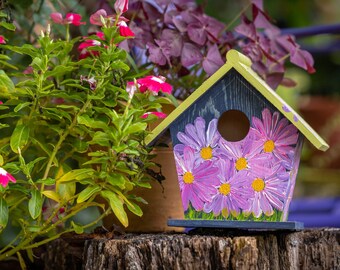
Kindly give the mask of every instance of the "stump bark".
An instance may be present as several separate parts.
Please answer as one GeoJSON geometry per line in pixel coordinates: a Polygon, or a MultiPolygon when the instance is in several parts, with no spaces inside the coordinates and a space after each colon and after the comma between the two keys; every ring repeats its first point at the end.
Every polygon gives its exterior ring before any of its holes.
{"type": "MultiPolygon", "coordinates": [[[[71,270],[83,269],[87,270],[126,269],[130,270],[149,269],[215,269],[260,269],[288,270],[303,269],[309,270],[332,269],[340,269],[340,229],[330,229],[322,229],[306,230],[298,232],[258,232],[215,230],[196,230],[187,234],[178,233],[154,234],[133,234],[117,235],[113,233],[91,235],[71,236],[56,240],[34,251],[36,258],[34,263],[28,264],[28,269],[71,270]]],[[[19,265],[14,262],[0,262],[0,270],[8,269],[12,270],[19,269],[19,265]]]]}
{"type": "Polygon", "coordinates": [[[114,236],[112,240],[105,237],[98,237],[88,240],[83,239],[83,244],[79,244],[81,240],[64,239],[52,242],[41,256],[45,269],[87,269],[128,269],[132,270],[143,269],[261,269],[304,269],[308,270],[333,269],[340,269],[340,229],[317,229],[290,233],[286,232],[261,232],[253,233],[242,231],[221,231],[215,230],[211,231],[203,230],[187,234],[130,234],[119,236],[114,236]]]}

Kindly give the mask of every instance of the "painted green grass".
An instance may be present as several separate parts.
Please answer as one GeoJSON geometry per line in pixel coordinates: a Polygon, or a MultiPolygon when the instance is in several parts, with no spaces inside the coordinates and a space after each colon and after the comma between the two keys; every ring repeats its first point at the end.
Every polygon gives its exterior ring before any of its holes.
{"type": "Polygon", "coordinates": [[[282,218],[283,212],[278,210],[274,209],[274,214],[270,216],[267,216],[263,214],[258,218],[254,217],[253,214],[246,216],[241,212],[237,217],[230,215],[226,218],[221,214],[217,216],[215,216],[212,212],[210,213],[206,213],[202,211],[196,211],[189,203],[189,207],[188,210],[184,212],[185,219],[196,220],[194,219],[213,220],[217,220],[238,221],[282,221],[282,218]]]}

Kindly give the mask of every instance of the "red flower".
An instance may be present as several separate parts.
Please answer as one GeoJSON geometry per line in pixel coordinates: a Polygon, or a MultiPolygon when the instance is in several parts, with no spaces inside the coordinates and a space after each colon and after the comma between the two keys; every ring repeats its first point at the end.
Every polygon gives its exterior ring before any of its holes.
{"type": "Polygon", "coordinates": [[[172,86],[169,84],[165,82],[165,78],[162,76],[145,76],[147,77],[143,78],[137,80],[139,87],[140,91],[143,93],[147,91],[148,90],[155,94],[156,94],[160,91],[164,92],[165,93],[171,94],[172,90],[172,86]]]}
{"type": "Polygon", "coordinates": [[[63,19],[62,15],[63,14],[55,12],[57,13],[52,13],[50,16],[54,23],[59,24],[65,25],[68,24],[72,24],[78,26],[83,24],[87,24],[85,22],[81,22],[82,17],[80,14],[72,13],[67,13],[65,19],[63,19]]]}
{"type": "Polygon", "coordinates": [[[114,8],[117,14],[119,14],[119,15],[127,11],[128,9],[128,0],[116,0],[115,5],[114,3],[114,8]]]}
{"type": "Polygon", "coordinates": [[[0,167],[0,185],[3,185],[1,186],[6,187],[10,181],[14,183],[16,182],[16,179],[10,174],[5,170],[4,169],[0,167]]]}
{"type": "Polygon", "coordinates": [[[0,35],[0,44],[5,44],[6,42],[4,36],[0,35]]]}
{"type": "MultiPolygon", "coordinates": [[[[86,58],[92,55],[94,56],[98,56],[100,52],[96,51],[88,51],[87,48],[90,47],[97,46],[101,46],[101,42],[97,40],[88,39],[83,42],[78,46],[78,50],[80,54],[79,58],[82,59],[86,58]]],[[[104,33],[102,32],[97,32],[96,35],[97,36],[102,40],[104,40],[104,33]]]]}
{"type": "Polygon", "coordinates": [[[159,118],[163,119],[166,118],[167,114],[166,114],[162,112],[146,112],[148,113],[144,113],[141,117],[142,118],[147,118],[150,114],[154,115],[159,118]]]}
{"type": "Polygon", "coordinates": [[[128,26],[125,21],[120,21],[118,24],[120,35],[126,37],[134,37],[135,35],[128,26]]]}
{"type": "Polygon", "coordinates": [[[2,100],[1,102],[0,100],[0,105],[3,104],[2,100]]]}

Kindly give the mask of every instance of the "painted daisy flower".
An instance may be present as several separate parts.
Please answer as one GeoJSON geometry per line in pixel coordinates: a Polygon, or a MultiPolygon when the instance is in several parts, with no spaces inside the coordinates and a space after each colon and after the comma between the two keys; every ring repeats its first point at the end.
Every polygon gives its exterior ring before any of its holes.
{"type": "Polygon", "coordinates": [[[174,149],[179,152],[183,152],[184,146],[189,146],[195,150],[200,161],[211,160],[215,157],[217,157],[217,153],[218,143],[220,135],[217,131],[217,118],[210,121],[206,131],[206,124],[205,120],[201,117],[197,117],[193,124],[187,124],[185,128],[185,133],[180,132],[176,135],[178,139],[182,144],[175,145],[174,149]]]}
{"type": "Polygon", "coordinates": [[[298,137],[298,133],[296,127],[292,124],[285,118],[280,119],[279,120],[280,116],[279,112],[274,112],[272,116],[271,112],[267,109],[264,109],[262,113],[263,122],[256,117],[253,117],[252,122],[254,128],[252,129],[254,134],[257,147],[263,152],[272,155],[275,159],[284,161],[289,159],[288,153],[294,149],[294,145],[297,143],[298,137]]]}
{"type": "Polygon", "coordinates": [[[230,214],[236,217],[239,215],[241,209],[245,209],[249,208],[249,203],[248,199],[251,195],[251,189],[244,186],[249,180],[246,171],[241,171],[236,173],[231,162],[227,160],[219,160],[216,162],[218,169],[219,167],[219,172],[217,176],[219,183],[215,188],[215,193],[212,198],[212,201],[205,204],[204,207],[204,212],[210,213],[212,211],[216,215],[222,214],[226,219],[230,214]]]}
{"type": "Polygon", "coordinates": [[[229,142],[221,138],[219,141],[219,147],[220,147],[217,151],[220,156],[231,160],[235,170],[238,171],[257,172],[269,172],[268,154],[259,154],[259,151],[257,149],[259,146],[254,143],[251,132],[244,140],[237,142],[229,142]]]}
{"type": "Polygon", "coordinates": [[[204,203],[211,201],[211,196],[215,191],[215,187],[218,183],[217,175],[218,169],[217,167],[213,167],[213,163],[210,161],[205,161],[201,163],[195,162],[195,154],[194,150],[190,147],[184,147],[183,157],[177,152],[175,152],[175,158],[177,170],[179,177],[179,183],[184,211],[188,210],[189,201],[195,210],[200,211],[203,209],[204,203]]]}
{"type": "Polygon", "coordinates": [[[11,182],[15,183],[16,181],[16,180],[12,175],[2,168],[0,166],[0,186],[1,184],[4,188],[5,187],[7,186],[9,182],[11,182]]]}
{"type": "Polygon", "coordinates": [[[251,212],[257,218],[261,216],[263,212],[266,216],[270,216],[274,214],[274,209],[281,211],[283,210],[285,200],[287,191],[288,181],[279,178],[277,173],[279,169],[275,166],[274,166],[271,173],[266,175],[264,172],[256,174],[250,174],[251,179],[248,183],[251,189],[252,193],[250,207],[243,212],[248,216],[251,212]]]}

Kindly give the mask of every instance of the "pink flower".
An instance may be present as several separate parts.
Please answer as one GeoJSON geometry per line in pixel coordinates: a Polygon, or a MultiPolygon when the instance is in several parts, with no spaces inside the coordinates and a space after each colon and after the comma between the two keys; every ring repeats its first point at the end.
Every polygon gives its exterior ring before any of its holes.
{"type": "Polygon", "coordinates": [[[128,26],[125,21],[120,21],[118,24],[120,35],[126,37],[134,37],[135,35],[132,31],[128,26]]]}
{"type": "Polygon", "coordinates": [[[65,25],[68,24],[72,24],[78,26],[83,24],[87,24],[85,22],[81,22],[82,17],[80,14],[72,13],[67,13],[65,19],[63,19],[62,14],[57,12],[56,13],[52,13],[50,16],[54,23],[59,24],[65,25]]]}
{"type": "Polygon", "coordinates": [[[16,179],[10,174],[5,170],[4,169],[0,167],[0,185],[3,185],[1,186],[6,187],[10,181],[14,183],[16,182],[16,179]]]}
{"type": "Polygon", "coordinates": [[[254,126],[253,131],[255,138],[256,146],[264,153],[266,153],[273,157],[274,160],[289,161],[290,159],[288,155],[289,152],[294,150],[293,146],[297,143],[298,135],[297,128],[292,124],[285,118],[280,119],[280,115],[279,112],[274,112],[273,114],[267,109],[262,110],[262,121],[256,117],[253,117],[252,121],[254,126]]]}
{"type": "MultiPolygon", "coordinates": [[[[100,9],[90,16],[90,23],[94,25],[103,26],[105,23],[107,27],[109,25],[107,24],[112,24],[116,21],[116,16],[114,15],[107,15],[107,13],[104,9],[100,9]]],[[[122,16],[121,15],[118,19],[118,23],[117,23],[119,30],[121,36],[128,37],[134,37],[135,35],[131,30],[126,23],[129,20],[122,16]]]]}
{"type": "Polygon", "coordinates": [[[143,93],[147,91],[148,90],[155,94],[156,94],[161,91],[165,93],[171,94],[172,90],[172,86],[169,84],[165,82],[165,78],[162,76],[156,76],[150,75],[152,76],[147,76],[144,78],[138,79],[137,82],[139,86],[140,91],[143,93]]]}
{"type": "Polygon", "coordinates": [[[0,105],[3,104],[2,100],[1,102],[0,100],[0,105]]]}
{"type": "MultiPolygon", "coordinates": [[[[93,56],[98,56],[100,52],[91,50],[92,51],[87,50],[88,47],[99,46],[101,46],[101,42],[97,40],[88,39],[81,43],[80,44],[78,47],[78,52],[79,50],[80,54],[79,58],[82,59],[86,58],[92,55],[93,56]]],[[[102,40],[104,40],[104,33],[102,32],[97,32],[96,35],[98,37],[102,40]]]]}
{"type": "Polygon", "coordinates": [[[219,182],[216,174],[218,173],[218,168],[213,166],[213,162],[209,160],[203,162],[198,164],[195,160],[195,151],[189,147],[185,147],[183,153],[183,157],[176,152],[174,153],[175,155],[176,166],[178,174],[183,207],[185,212],[188,208],[190,202],[194,209],[198,211],[203,210],[204,204],[211,201],[212,194],[214,194],[216,189],[215,187],[219,182]]]}
{"type": "Polygon", "coordinates": [[[33,73],[34,70],[32,66],[28,66],[23,72],[23,74],[33,74],[33,73]]]}
{"type": "Polygon", "coordinates": [[[154,115],[158,118],[164,119],[165,117],[166,119],[167,114],[166,114],[162,112],[146,112],[148,113],[144,113],[141,117],[143,118],[147,118],[150,114],[154,115]]]}
{"type": "Polygon", "coordinates": [[[6,42],[4,36],[0,35],[0,44],[6,44],[6,42]]]}
{"type": "Polygon", "coordinates": [[[128,0],[116,0],[115,5],[114,3],[114,8],[117,14],[119,14],[119,15],[127,11],[128,9],[128,0]]]}
{"type": "Polygon", "coordinates": [[[103,26],[103,24],[102,17],[105,21],[114,22],[115,18],[115,15],[107,15],[107,14],[106,10],[102,9],[97,10],[95,13],[90,16],[90,23],[94,25],[103,26]]]}

